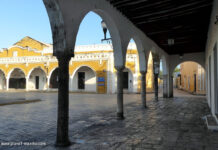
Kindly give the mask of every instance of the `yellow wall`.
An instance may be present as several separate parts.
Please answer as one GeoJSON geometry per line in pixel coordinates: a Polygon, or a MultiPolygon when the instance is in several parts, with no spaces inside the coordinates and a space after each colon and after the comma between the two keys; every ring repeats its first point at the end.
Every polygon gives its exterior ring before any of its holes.
{"type": "MultiPolygon", "coordinates": [[[[0,57],[3,58],[7,58],[12,57],[17,58],[27,56],[38,56],[47,55],[51,57],[53,57],[51,53],[42,54],[42,50],[49,47],[49,45],[47,44],[42,43],[33,39],[29,37],[26,37],[16,43],[11,47],[0,52],[0,57]],[[13,56],[14,52],[16,52],[18,56],[13,56]]],[[[78,62],[73,61],[69,66],[69,69],[70,77],[79,67],[84,66],[88,66],[93,69],[96,73],[96,78],[101,77],[105,79],[104,83],[96,81],[97,87],[97,92],[100,93],[106,93],[107,91],[107,63],[109,63],[105,60],[101,60],[101,64],[99,60],[93,61],[95,60],[91,61],[76,61],[78,62]]],[[[26,77],[30,72],[32,70],[35,68],[40,67],[45,72],[46,76],[49,76],[54,69],[58,67],[58,63],[56,62],[49,62],[49,64],[47,64],[43,62],[38,62],[40,63],[33,63],[25,64],[27,63],[5,64],[0,64],[0,69],[4,72],[6,77],[7,77],[10,72],[14,69],[16,68],[20,68],[24,73],[26,77]]],[[[152,91],[153,89],[153,62],[151,52],[150,54],[148,64],[148,69],[147,73],[146,78],[147,91],[152,91]]],[[[136,73],[136,68],[137,66],[139,71],[139,65],[134,62],[128,62],[127,60],[126,64],[126,68],[130,69],[132,73],[136,73]]],[[[99,53],[99,51],[91,51],[93,52],[77,52],[76,51],[75,56],[78,54],[95,53],[99,53]]],[[[137,54],[137,50],[132,49],[127,51],[127,54],[137,54]]],[[[138,73],[138,91],[140,91],[140,73],[138,73]]],[[[111,52],[113,51],[100,51],[100,52],[104,53],[111,52]]],[[[112,71],[115,72],[115,69],[112,71]]]]}
{"type": "MultiPolygon", "coordinates": [[[[204,94],[206,93],[205,88],[205,72],[203,72],[204,74],[204,81],[201,82],[204,82],[204,89],[199,89],[199,84],[200,84],[198,79],[199,73],[199,69],[203,69],[202,70],[204,69],[197,64],[198,63],[192,62],[188,61],[190,62],[185,62],[181,64],[180,68],[181,76],[181,88],[189,92],[194,92],[194,74],[196,74],[196,93],[204,94]]],[[[177,83],[178,85],[180,81],[177,81],[177,83]]],[[[179,80],[178,78],[177,80],[179,80]]]]}

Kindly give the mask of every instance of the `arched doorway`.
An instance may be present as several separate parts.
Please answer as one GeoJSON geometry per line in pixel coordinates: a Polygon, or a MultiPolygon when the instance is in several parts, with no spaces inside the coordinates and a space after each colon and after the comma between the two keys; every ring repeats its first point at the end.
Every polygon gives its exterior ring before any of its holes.
{"type": "Polygon", "coordinates": [[[19,68],[15,68],[10,74],[9,79],[9,88],[14,89],[25,89],[26,87],[26,81],[24,72],[20,69],[19,68]]]}
{"type": "Polygon", "coordinates": [[[126,69],[123,70],[123,78],[124,92],[130,92],[130,93],[134,92],[138,92],[140,90],[138,86],[138,76],[140,71],[140,67],[139,60],[140,58],[142,61],[146,61],[145,60],[145,56],[143,60],[141,56],[139,59],[139,54],[138,46],[140,48],[141,46],[138,42],[136,46],[136,43],[134,39],[132,38],[129,42],[128,47],[127,45],[126,57],[126,61],[125,65],[126,69]],[[135,79],[137,80],[134,80],[135,79]]]}
{"type": "Polygon", "coordinates": [[[126,68],[123,70],[123,86],[124,92],[133,92],[133,75],[130,69],[126,68]]]}
{"type": "Polygon", "coordinates": [[[4,90],[6,87],[6,81],[5,74],[1,69],[0,72],[0,90],[4,90]]]}
{"type": "Polygon", "coordinates": [[[53,89],[57,89],[58,87],[58,70],[60,69],[57,68],[51,73],[50,80],[49,88],[53,89]]]}
{"type": "Polygon", "coordinates": [[[177,66],[174,70],[173,75],[173,85],[175,89],[183,90],[184,91],[194,94],[201,94],[205,95],[206,93],[206,73],[203,67],[199,64],[195,62],[191,61],[186,61],[177,66]]]}
{"type": "Polygon", "coordinates": [[[35,68],[31,71],[30,71],[28,84],[28,89],[31,90],[44,90],[46,87],[46,75],[44,71],[39,67],[37,68],[35,68]]]}
{"type": "Polygon", "coordinates": [[[87,66],[84,66],[80,67],[74,72],[72,80],[72,91],[78,91],[93,92],[97,92],[96,87],[96,74],[94,70],[87,66]]]}

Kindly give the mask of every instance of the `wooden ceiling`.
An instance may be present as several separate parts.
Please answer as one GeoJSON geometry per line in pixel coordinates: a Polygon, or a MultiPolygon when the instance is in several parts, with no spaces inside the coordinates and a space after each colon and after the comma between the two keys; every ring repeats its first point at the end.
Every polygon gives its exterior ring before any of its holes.
{"type": "Polygon", "coordinates": [[[107,0],[124,15],[131,21],[149,37],[153,40],[163,49],[169,54],[180,54],[205,51],[206,42],[209,23],[213,0],[107,0]],[[169,47],[168,43],[168,39],[174,39],[174,45],[169,47]]]}

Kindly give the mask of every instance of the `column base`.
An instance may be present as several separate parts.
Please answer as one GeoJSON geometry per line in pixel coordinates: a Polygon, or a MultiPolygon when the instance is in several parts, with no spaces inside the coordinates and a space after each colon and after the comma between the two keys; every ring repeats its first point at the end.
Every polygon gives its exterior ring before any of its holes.
{"type": "Polygon", "coordinates": [[[123,114],[124,113],[117,113],[117,120],[124,120],[125,118],[123,114]]]}
{"type": "Polygon", "coordinates": [[[55,146],[58,147],[67,147],[71,145],[72,144],[69,140],[65,142],[57,142],[56,140],[55,146]]]}

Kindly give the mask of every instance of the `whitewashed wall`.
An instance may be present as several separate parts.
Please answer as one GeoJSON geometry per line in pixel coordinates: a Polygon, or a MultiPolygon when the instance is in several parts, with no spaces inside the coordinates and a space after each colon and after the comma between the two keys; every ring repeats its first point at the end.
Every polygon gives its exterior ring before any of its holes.
{"type": "MultiPolygon", "coordinates": [[[[206,48],[206,69],[208,77],[207,87],[207,97],[208,103],[211,109],[212,114],[216,117],[215,114],[215,104],[216,106],[215,99],[215,92],[218,92],[214,89],[216,82],[215,84],[214,66],[214,53],[213,53],[215,45],[218,43],[218,23],[215,24],[216,20],[216,18],[218,15],[218,0],[214,0],[213,3],[213,8],[211,16],[209,28],[208,35],[207,43],[206,48]],[[209,64],[211,64],[211,72],[209,69],[209,64]],[[208,79],[211,79],[211,82],[209,82],[210,80],[208,79]],[[210,58],[212,59],[209,59],[210,58]]],[[[215,65],[217,68],[215,69],[218,69],[218,64],[215,64],[215,65]]]]}
{"type": "Polygon", "coordinates": [[[72,78],[71,85],[72,89],[70,90],[75,91],[80,91],[93,92],[97,92],[96,85],[96,76],[95,72],[91,69],[87,67],[82,67],[75,72],[73,77],[72,78]],[[85,72],[85,88],[84,90],[78,89],[78,72],[85,72]]]}
{"type": "Polygon", "coordinates": [[[6,83],[5,77],[3,73],[4,72],[0,72],[0,90],[3,90],[5,87],[5,81],[6,83]]]}
{"type": "Polygon", "coordinates": [[[36,76],[39,76],[39,90],[43,90],[46,89],[46,76],[44,72],[40,69],[35,69],[35,71],[34,69],[30,75],[28,83],[28,90],[36,90],[36,76]]]}

